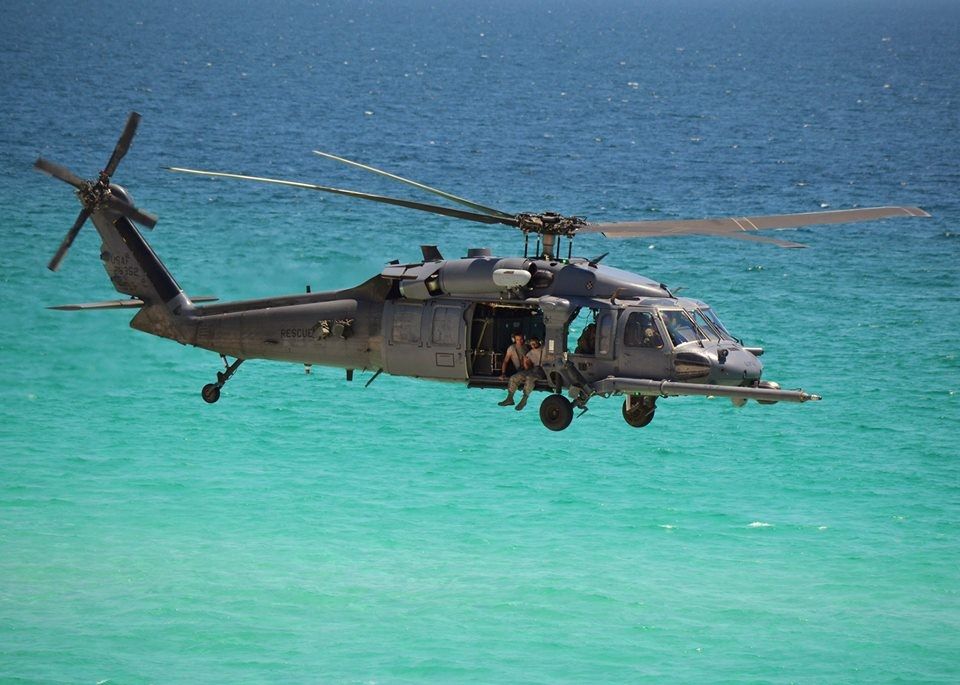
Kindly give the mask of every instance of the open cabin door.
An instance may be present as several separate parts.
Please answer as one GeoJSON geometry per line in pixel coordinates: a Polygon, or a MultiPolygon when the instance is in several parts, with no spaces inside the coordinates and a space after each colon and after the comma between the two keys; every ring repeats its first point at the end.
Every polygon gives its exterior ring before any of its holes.
{"type": "MultiPolygon", "coordinates": [[[[496,303],[477,303],[470,314],[470,344],[469,353],[471,381],[488,379],[499,380],[504,354],[513,341],[512,336],[518,332],[523,334],[526,340],[533,336],[544,339],[543,313],[537,308],[527,305],[496,303]]],[[[514,370],[507,370],[510,375],[514,370]]]]}

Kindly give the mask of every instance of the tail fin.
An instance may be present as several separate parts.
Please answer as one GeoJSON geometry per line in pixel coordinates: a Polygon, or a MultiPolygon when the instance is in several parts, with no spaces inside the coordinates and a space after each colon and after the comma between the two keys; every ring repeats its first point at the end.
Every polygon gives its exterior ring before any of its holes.
{"type": "MultiPolygon", "coordinates": [[[[181,317],[193,310],[193,304],[147,242],[129,219],[109,210],[95,211],[92,216],[93,222],[103,242],[101,256],[105,269],[117,291],[139,299],[143,302],[142,309],[130,323],[133,328],[161,336],[183,341],[185,322],[181,317]]],[[[125,191],[117,186],[111,186],[111,192],[120,194],[129,202],[129,197],[125,191]]]]}
{"type": "Polygon", "coordinates": [[[93,216],[93,222],[103,241],[101,260],[117,291],[141,299],[148,304],[165,304],[183,291],[137,229],[126,217],[109,212],[96,212],[93,216]]]}
{"type": "Polygon", "coordinates": [[[41,158],[36,159],[35,168],[74,187],[83,208],[47,267],[56,271],[86,221],[91,218],[103,241],[101,256],[106,270],[117,290],[140,301],[142,308],[131,322],[132,328],[186,342],[193,307],[191,302],[135,227],[132,220],[150,229],[158,222],[155,216],[134,206],[129,195],[122,187],[110,183],[110,179],[131,145],[141,118],[138,113],[132,111],[106,165],[95,180],[83,180],[65,167],[41,158]]]}

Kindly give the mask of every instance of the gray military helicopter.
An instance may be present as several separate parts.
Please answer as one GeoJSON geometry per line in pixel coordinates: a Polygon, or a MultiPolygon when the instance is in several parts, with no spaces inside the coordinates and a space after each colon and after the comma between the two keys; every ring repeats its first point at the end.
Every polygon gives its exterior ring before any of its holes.
{"type": "Polygon", "coordinates": [[[880,207],[781,215],[709,219],[590,223],[579,217],[547,213],[508,213],[381,170],[316,150],[320,156],[393,179],[456,204],[457,208],[294,181],[174,167],[170,171],[282,185],[385,203],[470,221],[514,227],[524,234],[524,256],[499,258],[486,249],[470,249],[465,258],[445,259],[435,246],[421,246],[423,260],[413,263],[389,262],[381,272],[353,288],[197,306],[217,298],[187,296],[134,225],[153,228],[158,218],[135,207],[130,193],[110,180],[134,137],[141,116],[133,111],[108,162],[95,181],[82,180],[66,168],[40,158],[34,167],[75,187],[83,208],[48,266],[55,272],[88,217],[102,238],[101,260],[116,290],[130,299],[52,307],[67,310],[136,309],[132,328],[218,353],[226,368],[201,390],[205,402],[216,403],[223,387],[246,359],[260,359],[344,368],[348,382],[356,369],[374,372],[367,386],[381,373],[464,383],[469,387],[504,388],[507,384],[500,374],[503,355],[516,331],[545,341],[536,389],[548,393],[538,411],[545,427],[558,432],[570,425],[576,409],[583,413],[594,397],[623,396],[622,416],[630,426],[643,427],[652,421],[658,398],[685,395],[729,397],[739,407],[751,399],[763,404],[820,400],[819,396],[762,379],[761,348],[744,346],[704,301],[677,296],[665,284],[599,263],[606,255],[590,259],[572,256],[572,240],[577,233],[599,233],[615,237],[648,237],[698,234],[758,241],[791,248],[804,246],[755,233],[760,230],[930,215],[917,207],[880,207]]]}

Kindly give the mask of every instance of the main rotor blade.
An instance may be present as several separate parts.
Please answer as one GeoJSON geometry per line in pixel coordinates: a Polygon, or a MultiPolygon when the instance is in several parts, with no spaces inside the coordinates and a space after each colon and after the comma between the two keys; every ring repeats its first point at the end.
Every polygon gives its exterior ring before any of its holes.
{"type": "Polygon", "coordinates": [[[621,238],[634,237],[660,237],[682,235],[740,236],[747,231],[794,228],[810,225],[847,223],[874,220],[893,217],[930,217],[928,213],[918,207],[875,207],[853,209],[764,216],[717,218],[697,220],[659,220],[589,224],[579,229],[580,232],[600,232],[609,237],[621,238]]]}
{"type": "Polygon", "coordinates": [[[163,167],[173,172],[253,181],[319,191],[409,208],[432,213],[488,224],[502,224],[517,226],[519,222],[513,217],[499,217],[465,211],[442,206],[422,203],[350,190],[323,186],[295,181],[268,178],[221,172],[206,171],[175,167],[163,167]]]}
{"type": "Polygon", "coordinates": [[[117,166],[129,149],[130,144],[137,130],[141,117],[139,113],[132,111],[128,117],[125,127],[109,160],[103,172],[107,177],[111,177],[115,171],[117,166]]]}
{"type": "Polygon", "coordinates": [[[62,261],[75,239],[86,220],[90,216],[91,210],[84,206],[79,214],[76,221],[66,235],[51,261],[49,262],[48,267],[51,271],[57,271],[62,261]]]}
{"type": "Polygon", "coordinates": [[[53,177],[66,182],[74,187],[79,189],[84,181],[67,168],[39,157],[35,162],[34,167],[39,170],[53,177]]]}
{"type": "Polygon", "coordinates": [[[495,209],[423,184],[380,169],[318,150],[312,150],[316,155],[336,161],[392,179],[419,189],[439,196],[477,211],[502,218],[512,219],[514,215],[495,209]]]}
{"type": "Polygon", "coordinates": [[[133,221],[149,229],[153,229],[158,221],[158,217],[135,207],[116,195],[111,195],[107,201],[109,206],[133,221]]]}
{"type": "Polygon", "coordinates": [[[807,245],[791,241],[787,241],[775,238],[765,235],[761,235],[754,233],[741,232],[725,234],[721,237],[772,244],[782,248],[806,248],[807,245]]]}

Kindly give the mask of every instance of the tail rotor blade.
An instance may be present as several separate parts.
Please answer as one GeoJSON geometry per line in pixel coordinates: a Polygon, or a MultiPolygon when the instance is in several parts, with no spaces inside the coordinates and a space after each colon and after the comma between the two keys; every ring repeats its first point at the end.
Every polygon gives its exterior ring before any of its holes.
{"type": "Polygon", "coordinates": [[[88,208],[84,207],[81,211],[73,225],[66,235],[54,256],[48,264],[48,268],[52,271],[57,271],[62,261],[91,212],[88,208]]]}
{"type": "Polygon", "coordinates": [[[115,171],[119,163],[126,154],[138,127],[141,118],[140,114],[134,111],[130,113],[124,129],[110,158],[103,172],[107,177],[111,177],[115,171]]]}
{"type": "Polygon", "coordinates": [[[39,157],[35,162],[34,167],[39,170],[53,177],[63,181],[79,189],[84,181],[77,176],[67,168],[39,157]]]}

